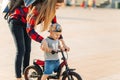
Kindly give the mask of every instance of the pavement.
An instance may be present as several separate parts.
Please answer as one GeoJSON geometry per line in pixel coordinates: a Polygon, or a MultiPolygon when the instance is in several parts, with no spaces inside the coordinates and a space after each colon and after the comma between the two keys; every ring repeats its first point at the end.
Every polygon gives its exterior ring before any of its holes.
{"type": "MultiPolygon", "coordinates": [[[[76,72],[78,72],[84,80],[120,80],[120,31],[120,10],[116,9],[91,9],[93,10],[79,8],[79,7],[64,7],[57,10],[57,15],[58,21],[63,27],[63,31],[64,39],[66,43],[70,48],[69,56],[68,61],[70,67],[72,68],[76,68],[76,72]]],[[[3,14],[0,14],[0,54],[1,52],[0,61],[0,80],[15,80],[14,66],[15,56],[16,49],[13,40],[13,38],[10,31],[6,21],[3,18],[3,14]]],[[[32,47],[30,65],[32,65],[32,64],[33,59],[40,58],[38,59],[43,59],[43,53],[40,49],[40,44],[34,41],[32,41],[32,47]]],[[[44,32],[39,34],[46,37],[48,34],[48,32],[44,32]]],[[[39,31],[39,28],[36,30],[39,31]]]]}

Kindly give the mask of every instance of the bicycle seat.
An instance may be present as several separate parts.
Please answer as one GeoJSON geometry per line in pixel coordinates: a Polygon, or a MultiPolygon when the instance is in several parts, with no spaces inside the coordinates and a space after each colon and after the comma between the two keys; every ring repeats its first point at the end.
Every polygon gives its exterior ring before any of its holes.
{"type": "Polygon", "coordinates": [[[45,64],[43,60],[42,60],[37,59],[33,61],[38,65],[43,66],[45,65],[43,64],[45,64]]]}

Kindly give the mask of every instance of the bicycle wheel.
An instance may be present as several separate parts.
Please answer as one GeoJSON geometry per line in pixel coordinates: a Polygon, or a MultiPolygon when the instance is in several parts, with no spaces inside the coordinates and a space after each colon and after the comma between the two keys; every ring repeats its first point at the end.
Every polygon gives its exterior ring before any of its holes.
{"type": "Polygon", "coordinates": [[[78,73],[74,72],[69,72],[68,76],[67,74],[65,75],[63,75],[62,80],[82,80],[82,79],[78,73]],[[68,77],[69,75],[69,79],[68,77]]]}
{"type": "Polygon", "coordinates": [[[35,67],[37,66],[32,65],[34,66],[29,66],[25,69],[24,74],[24,76],[25,80],[40,80],[42,75],[42,71],[39,70],[35,67]]]}

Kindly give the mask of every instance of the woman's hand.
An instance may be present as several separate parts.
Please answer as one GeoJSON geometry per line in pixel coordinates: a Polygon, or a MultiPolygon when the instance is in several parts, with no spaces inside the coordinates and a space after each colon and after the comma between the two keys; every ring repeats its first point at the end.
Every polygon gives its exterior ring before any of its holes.
{"type": "Polygon", "coordinates": [[[53,50],[49,48],[47,43],[45,39],[41,42],[41,48],[43,51],[47,52],[51,53],[50,52],[53,50]]]}

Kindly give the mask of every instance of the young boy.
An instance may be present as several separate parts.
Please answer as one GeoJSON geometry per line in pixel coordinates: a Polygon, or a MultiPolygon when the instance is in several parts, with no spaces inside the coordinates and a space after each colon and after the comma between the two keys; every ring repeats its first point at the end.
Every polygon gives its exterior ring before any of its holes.
{"type": "Polygon", "coordinates": [[[49,33],[50,33],[48,37],[45,39],[47,43],[48,47],[52,50],[50,52],[46,52],[43,50],[45,53],[44,52],[45,64],[44,73],[41,79],[42,80],[46,80],[49,75],[53,73],[51,72],[57,71],[58,68],[60,63],[59,60],[58,54],[57,53],[53,54],[52,55],[52,51],[56,51],[62,47],[60,47],[59,38],[61,34],[62,30],[62,29],[60,25],[56,23],[54,24],[52,24],[49,29],[49,33]]]}

